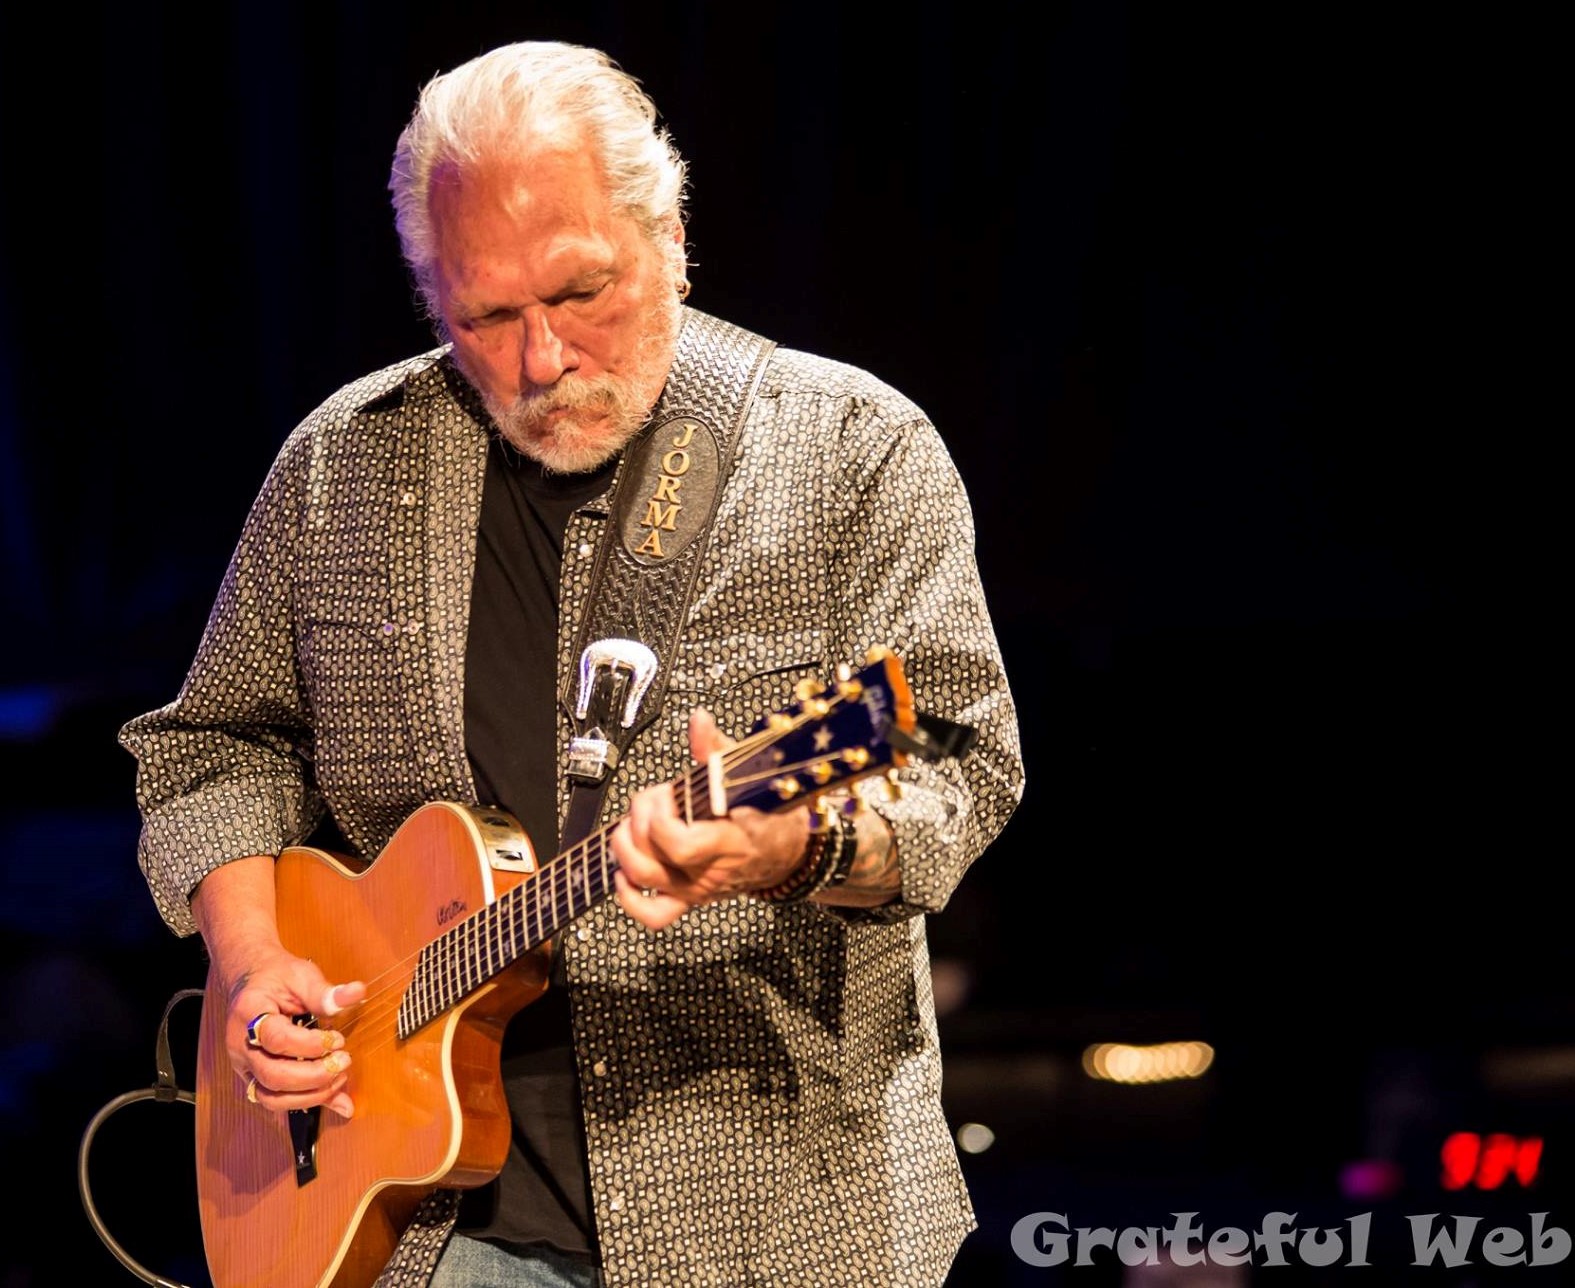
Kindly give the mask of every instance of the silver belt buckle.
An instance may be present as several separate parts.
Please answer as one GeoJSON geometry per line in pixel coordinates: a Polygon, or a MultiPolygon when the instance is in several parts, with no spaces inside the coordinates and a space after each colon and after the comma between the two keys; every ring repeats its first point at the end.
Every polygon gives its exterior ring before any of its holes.
{"type": "Polygon", "coordinates": [[[600,726],[600,721],[613,719],[615,713],[598,711],[590,728],[584,727],[591,718],[591,707],[598,680],[604,675],[616,676],[619,671],[629,676],[622,711],[617,718],[624,729],[633,725],[641,702],[659,668],[658,658],[650,648],[636,640],[614,638],[594,641],[581,654],[575,716],[582,726],[581,733],[570,741],[566,768],[571,775],[599,782],[617,765],[619,751],[600,726]]]}

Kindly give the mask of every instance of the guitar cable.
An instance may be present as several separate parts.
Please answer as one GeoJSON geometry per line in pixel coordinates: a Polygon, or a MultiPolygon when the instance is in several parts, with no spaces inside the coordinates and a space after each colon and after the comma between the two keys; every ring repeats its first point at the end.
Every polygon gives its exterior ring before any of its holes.
{"type": "Polygon", "coordinates": [[[80,1197],[90,1224],[110,1252],[139,1279],[158,1288],[188,1288],[184,1284],[155,1274],[144,1267],[131,1256],[108,1231],[93,1202],[89,1180],[89,1155],[94,1136],[107,1119],[130,1103],[151,1099],[164,1103],[180,1102],[195,1105],[195,1095],[179,1086],[175,1075],[168,1033],[170,1014],[179,1002],[188,997],[203,997],[203,989],[187,989],[176,992],[167,1005],[159,1026],[155,1055],[156,1079],[152,1087],[124,1093],[105,1104],[94,1116],[84,1131],[78,1154],[78,1181],[80,1197]]]}

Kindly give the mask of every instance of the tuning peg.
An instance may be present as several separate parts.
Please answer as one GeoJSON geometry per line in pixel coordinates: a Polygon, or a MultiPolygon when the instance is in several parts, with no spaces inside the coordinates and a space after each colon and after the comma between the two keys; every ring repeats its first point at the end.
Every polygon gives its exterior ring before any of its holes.
{"type": "Polygon", "coordinates": [[[844,797],[821,796],[816,800],[812,811],[811,830],[821,830],[830,825],[837,818],[851,819],[865,808],[862,798],[855,793],[844,797]]]}
{"type": "Polygon", "coordinates": [[[816,697],[825,691],[825,686],[819,681],[812,677],[806,677],[796,684],[794,690],[795,697],[802,702],[806,702],[816,697]]]}
{"type": "Polygon", "coordinates": [[[863,692],[863,686],[858,680],[850,677],[839,676],[837,687],[838,696],[844,701],[850,703],[858,700],[863,692]]]}
{"type": "Polygon", "coordinates": [[[904,789],[894,768],[886,772],[885,779],[885,788],[888,801],[897,801],[902,799],[904,789]]]}

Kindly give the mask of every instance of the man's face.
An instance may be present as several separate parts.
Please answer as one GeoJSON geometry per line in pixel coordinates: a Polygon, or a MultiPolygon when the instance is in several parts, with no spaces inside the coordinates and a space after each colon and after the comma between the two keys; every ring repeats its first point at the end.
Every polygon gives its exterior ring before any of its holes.
{"type": "Polygon", "coordinates": [[[680,315],[674,269],[682,236],[681,226],[674,227],[674,257],[665,257],[631,218],[612,212],[595,164],[584,149],[542,152],[525,162],[500,162],[459,175],[451,171],[434,177],[430,201],[438,248],[436,282],[440,315],[460,369],[478,389],[504,437],[521,452],[555,472],[583,472],[610,460],[644,423],[664,384],[673,355],[680,315]]]}

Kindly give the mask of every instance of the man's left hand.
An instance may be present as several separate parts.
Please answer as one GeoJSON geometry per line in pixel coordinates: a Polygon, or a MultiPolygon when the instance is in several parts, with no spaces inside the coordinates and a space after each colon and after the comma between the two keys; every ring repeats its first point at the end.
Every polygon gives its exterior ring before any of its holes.
{"type": "MultiPolygon", "coordinates": [[[[809,812],[801,808],[775,814],[739,807],[721,819],[687,821],[680,816],[671,783],[644,789],[632,798],[627,816],[612,833],[611,848],[618,865],[614,875],[619,903],[630,916],[648,928],[659,929],[674,922],[691,907],[716,902],[777,885],[804,859],[809,837],[809,812]]],[[[707,712],[696,709],[689,721],[690,752],[699,763],[733,745],[707,712]]]]}

